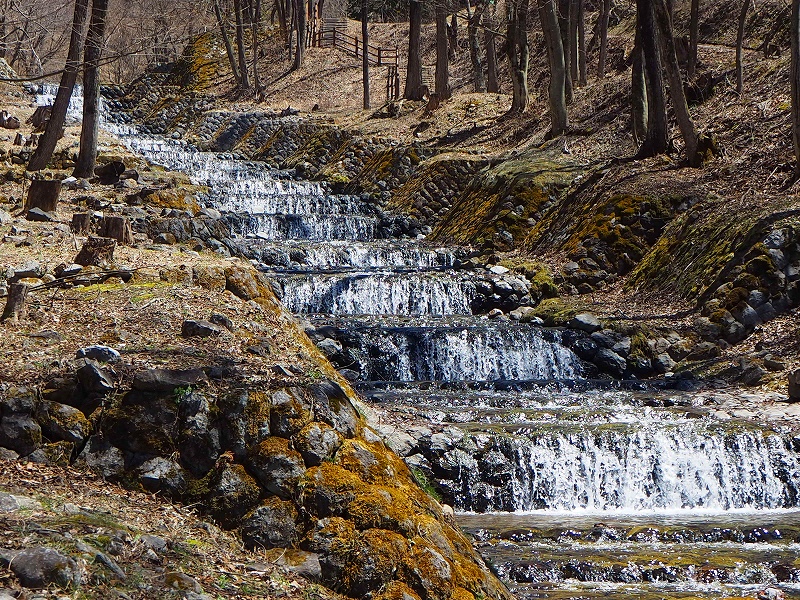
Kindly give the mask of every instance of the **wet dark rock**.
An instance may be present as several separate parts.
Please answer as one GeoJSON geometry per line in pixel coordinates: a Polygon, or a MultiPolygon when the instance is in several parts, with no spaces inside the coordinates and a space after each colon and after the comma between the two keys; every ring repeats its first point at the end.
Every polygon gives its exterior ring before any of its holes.
{"type": "Polygon", "coordinates": [[[699,361],[706,360],[720,356],[721,352],[719,345],[712,342],[701,342],[694,347],[686,358],[689,361],[699,361]]]}
{"type": "Polygon", "coordinates": [[[76,358],[87,358],[102,363],[114,363],[120,361],[121,359],[120,353],[116,350],[106,346],[98,345],[94,345],[79,349],[76,353],[76,358]]]}
{"type": "Polygon", "coordinates": [[[185,320],[182,325],[181,334],[184,337],[204,337],[217,336],[224,332],[222,328],[207,321],[199,320],[185,320]]]}
{"type": "Polygon", "coordinates": [[[71,558],[51,548],[33,548],[20,551],[11,561],[9,568],[16,576],[23,587],[38,589],[45,588],[54,585],[64,588],[71,588],[80,586],[82,578],[81,570],[76,562],[71,558]]]}
{"type": "Polygon", "coordinates": [[[788,379],[788,389],[789,397],[791,401],[796,402],[800,401],[800,368],[790,373],[788,379]]]}
{"type": "Polygon", "coordinates": [[[598,366],[603,371],[617,378],[623,377],[627,367],[627,361],[620,355],[606,348],[599,348],[593,360],[594,364],[598,366]]]}
{"type": "Polygon", "coordinates": [[[290,498],[298,480],[305,472],[305,465],[301,454],[295,450],[290,449],[288,440],[272,436],[253,449],[248,460],[248,470],[267,491],[282,498],[290,498]]]}
{"type": "Polygon", "coordinates": [[[231,527],[238,525],[243,517],[257,505],[261,494],[261,490],[257,483],[245,470],[241,465],[229,465],[222,470],[216,483],[211,486],[208,499],[204,501],[204,506],[211,516],[224,526],[231,527]]]}
{"type": "Polygon", "coordinates": [[[668,353],[660,353],[652,361],[653,367],[657,373],[664,374],[672,371],[675,367],[676,363],[668,353]]]}
{"type": "Polygon", "coordinates": [[[29,209],[26,213],[26,220],[34,222],[57,222],[58,220],[57,216],[55,213],[43,210],[37,207],[29,209]]]}
{"type": "Polygon", "coordinates": [[[588,313],[581,313],[576,315],[568,322],[568,326],[572,328],[582,330],[591,333],[598,331],[602,329],[602,325],[595,315],[588,313]]]}
{"type": "Polygon", "coordinates": [[[43,400],[40,404],[37,411],[37,420],[48,439],[55,441],[68,441],[80,445],[90,434],[93,426],[80,410],[71,406],[51,401],[43,400]]]}
{"type": "Polygon", "coordinates": [[[5,414],[0,419],[0,446],[12,450],[22,456],[27,456],[36,450],[42,443],[42,434],[40,425],[29,415],[21,414],[5,414]]]}
{"type": "Polygon", "coordinates": [[[257,508],[243,521],[241,533],[244,544],[250,549],[279,547],[284,548],[295,546],[299,540],[301,533],[297,524],[299,517],[297,510],[292,502],[278,499],[273,497],[266,500],[262,505],[257,508]]]}
{"type": "Polygon", "coordinates": [[[77,464],[84,464],[105,479],[114,480],[118,480],[125,472],[125,458],[121,450],[113,446],[101,435],[95,435],[90,438],[77,460],[77,464]]]}
{"type": "Polygon", "coordinates": [[[77,369],[77,377],[83,389],[88,393],[104,395],[114,390],[115,386],[110,376],[96,361],[86,358],[78,361],[83,364],[77,369]]]}
{"type": "Polygon", "coordinates": [[[170,392],[178,388],[193,386],[208,381],[207,377],[202,369],[196,368],[194,369],[150,369],[137,372],[134,377],[133,388],[138,390],[152,392],[170,392]]]}
{"type": "Polygon", "coordinates": [[[139,468],[139,481],[148,492],[161,493],[168,497],[178,498],[187,490],[187,475],[180,465],[173,461],[160,457],[156,457],[143,463],[139,468]]]}
{"type": "Polygon", "coordinates": [[[315,422],[307,425],[293,438],[294,447],[300,452],[307,466],[316,466],[333,457],[337,449],[341,446],[342,438],[340,434],[327,424],[315,422]]]}
{"type": "Polygon", "coordinates": [[[235,329],[234,325],[230,318],[224,315],[217,313],[211,315],[209,321],[213,324],[224,327],[232,332],[235,329]]]}

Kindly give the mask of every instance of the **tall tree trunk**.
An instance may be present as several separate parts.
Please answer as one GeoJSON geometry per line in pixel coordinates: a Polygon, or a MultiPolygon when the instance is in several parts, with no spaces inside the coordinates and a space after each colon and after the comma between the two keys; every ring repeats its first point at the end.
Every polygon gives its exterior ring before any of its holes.
{"type": "Polygon", "coordinates": [[[302,64],[304,59],[306,42],[306,12],[304,0],[294,0],[295,23],[297,32],[293,70],[298,69],[302,64]]]}
{"type": "Polygon", "coordinates": [[[406,79],[403,98],[413,100],[422,100],[423,94],[422,68],[420,52],[420,44],[422,13],[422,4],[421,0],[409,0],[409,24],[410,22],[408,61],[406,71],[406,79]]]}
{"type": "Polygon", "coordinates": [[[648,112],[646,79],[643,54],[640,42],[637,35],[637,41],[633,51],[632,82],[631,97],[632,131],[635,143],[638,147],[645,142],[647,134],[648,112]]]}
{"type": "Polygon", "coordinates": [[[570,72],[570,66],[572,62],[572,45],[570,41],[570,16],[572,0],[559,0],[558,7],[558,12],[562,43],[567,71],[567,76],[565,80],[565,95],[567,103],[570,104],[573,98],[573,84],[570,72]]]}
{"type": "Polygon", "coordinates": [[[555,0],[538,0],[538,7],[545,40],[550,68],[549,104],[551,119],[551,135],[554,137],[562,135],[568,127],[568,119],[565,94],[565,79],[567,75],[560,29],[555,9],[555,0]]]}
{"type": "Polygon", "coordinates": [[[664,153],[668,147],[668,136],[666,106],[657,29],[654,21],[653,0],[636,0],[637,8],[637,25],[640,29],[638,33],[641,43],[646,85],[648,113],[646,137],[637,154],[639,159],[664,153]]]}
{"type": "Polygon", "coordinates": [[[570,59],[568,63],[568,76],[572,81],[573,85],[577,84],[579,78],[578,71],[578,20],[579,4],[580,0],[570,0],[569,4],[568,21],[568,34],[570,47],[569,52],[570,59]]]}
{"type": "Polygon", "coordinates": [[[45,131],[40,138],[39,143],[32,156],[27,167],[28,171],[37,171],[45,168],[51,159],[57,143],[61,136],[72,92],[77,78],[83,35],[89,0],[75,0],[73,20],[69,47],[65,67],[62,73],[59,87],[45,131]]]}
{"type": "Polygon", "coordinates": [[[527,23],[529,0],[507,0],[506,7],[508,14],[508,23],[506,41],[507,55],[509,59],[512,82],[512,104],[510,112],[516,114],[521,114],[527,109],[529,98],[528,83],[527,83],[529,63],[529,44],[527,34],[527,23]]]}
{"type": "Polygon", "coordinates": [[[436,21],[436,60],[435,83],[435,91],[440,101],[450,98],[449,81],[449,61],[448,50],[449,44],[447,26],[447,9],[442,0],[436,3],[435,13],[436,21]]]}
{"type": "Polygon", "coordinates": [[[253,73],[253,82],[257,92],[261,92],[261,86],[258,68],[259,52],[259,29],[261,25],[261,0],[252,0],[251,9],[251,19],[250,19],[252,34],[252,51],[253,73]]]}
{"type": "Polygon", "coordinates": [[[238,52],[239,74],[240,74],[239,83],[240,90],[248,90],[250,86],[249,76],[244,44],[245,31],[242,11],[241,0],[234,0],[234,7],[236,27],[236,40],[238,52]]]}
{"type": "Polygon", "coordinates": [[[695,79],[698,56],[699,34],[699,10],[700,0],[691,0],[689,35],[689,48],[687,70],[687,77],[690,81],[695,79]]]}
{"type": "Polygon", "coordinates": [[[795,172],[796,177],[800,177],[800,0],[793,0],[790,24],[791,50],[791,92],[792,136],[794,145],[796,161],[795,172]]]}
{"type": "Polygon", "coordinates": [[[672,105],[686,148],[687,157],[691,166],[699,167],[702,163],[702,158],[698,152],[700,137],[689,112],[684,89],[674,41],[672,22],[666,0],[653,0],[663,61],[668,78],[670,94],[672,105]]]}
{"type": "MultiPolygon", "coordinates": [[[[214,0],[213,7],[218,26],[225,46],[226,52],[231,68],[232,73],[238,87],[240,83],[240,78],[238,68],[228,32],[219,4],[218,0],[214,0]]],[[[280,3],[276,3],[278,6],[280,3]]]]}
{"type": "Polygon", "coordinates": [[[585,27],[585,0],[578,0],[577,31],[578,65],[578,84],[584,87],[587,83],[587,53],[585,27]]]}
{"type": "Polygon", "coordinates": [[[598,64],[598,78],[604,78],[605,74],[607,56],[608,40],[608,30],[611,7],[611,0],[602,0],[602,5],[601,10],[599,28],[600,26],[600,44],[598,64]]]}
{"type": "Polygon", "coordinates": [[[493,13],[491,14],[487,11],[484,16],[484,43],[486,50],[487,76],[487,91],[491,93],[499,93],[500,89],[497,68],[497,55],[495,41],[495,28],[497,25],[493,13]]]}
{"type": "Polygon", "coordinates": [[[91,18],[85,44],[84,57],[83,86],[83,116],[80,140],[80,151],[73,174],[77,178],[92,177],[96,161],[100,101],[100,74],[99,63],[104,42],[108,0],[92,0],[91,18]]]}
{"type": "Polygon", "coordinates": [[[361,0],[361,21],[363,45],[362,70],[363,88],[363,109],[370,109],[370,92],[369,69],[369,42],[368,19],[368,8],[369,0],[361,0]]]}
{"type": "Polygon", "coordinates": [[[470,3],[470,0],[466,0],[466,4],[468,19],[468,33],[470,56],[473,72],[474,91],[481,93],[486,92],[486,81],[484,75],[481,51],[478,40],[478,31],[485,8],[483,4],[478,5],[473,13],[470,3]]]}
{"type": "MultiPolygon", "coordinates": [[[[458,24],[456,10],[455,8],[450,18],[450,24],[447,30],[448,32],[448,57],[451,62],[455,61],[458,48],[458,24]]],[[[436,0],[439,2],[444,2],[444,0],[436,0]]],[[[450,8],[448,4],[446,10],[450,8]]]]}
{"type": "Polygon", "coordinates": [[[737,92],[742,95],[743,89],[743,67],[742,62],[744,33],[746,21],[747,13],[752,0],[743,0],[742,6],[739,17],[737,34],[736,53],[736,70],[737,92]]]}

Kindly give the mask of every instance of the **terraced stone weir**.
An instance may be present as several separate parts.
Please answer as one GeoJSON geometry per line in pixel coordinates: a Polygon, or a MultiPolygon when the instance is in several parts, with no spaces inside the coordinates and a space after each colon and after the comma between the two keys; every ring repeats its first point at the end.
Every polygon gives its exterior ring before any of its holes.
{"type": "Polygon", "coordinates": [[[285,304],[308,322],[308,331],[322,349],[365,394],[414,434],[391,441],[419,475],[425,475],[458,512],[461,523],[474,534],[485,557],[521,598],[575,598],[610,597],[662,598],[752,596],[766,588],[780,588],[789,597],[800,597],[800,440],[791,434],[732,419],[721,421],[706,407],[709,399],[687,394],[625,390],[584,381],[581,361],[563,344],[562,332],[484,315],[491,308],[529,303],[523,278],[461,267],[468,249],[430,247],[424,240],[386,239],[382,213],[364,197],[332,195],[317,183],[294,181],[259,164],[198,151],[187,143],[143,136],[119,128],[125,142],[154,162],[185,171],[197,181],[213,186],[207,201],[214,208],[248,213],[234,220],[249,252],[273,278],[285,304]]]}

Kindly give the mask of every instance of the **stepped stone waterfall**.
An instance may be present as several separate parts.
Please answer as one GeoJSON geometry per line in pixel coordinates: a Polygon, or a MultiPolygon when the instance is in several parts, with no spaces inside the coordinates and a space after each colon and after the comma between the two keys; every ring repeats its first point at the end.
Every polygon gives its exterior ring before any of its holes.
{"type": "Polygon", "coordinates": [[[378,215],[366,197],[330,194],[321,184],[291,180],[257,163],[199,151],[187,143],[138,135],[132,128],[116,130],[129,146],[152,161],[187,173],[198,183],[212,186],[206,202],[219,210],[244,212],[239,232],[263,270],[271,276],[284,304],[299,316],[367,398],[382,407],[398,421],[413,424],[420,435],[405,451],[407,463],[430,480],[455,508],[464,527],[473,533],[483,554],[520,598],[624,597],[661,598],[752,596],[765,587],[778,587],[789,597],[800,597],[800,440],[791,434],[734,420],[721,422],[708,413],[692,412],[692,395],[615,389],[581,381],[583,364],[562,342],[561,333],[529,324],[487,318],[475,309],[481,274],[459,266],[468,249],[432,247],[421,240],[384,238],[378,215]]]}

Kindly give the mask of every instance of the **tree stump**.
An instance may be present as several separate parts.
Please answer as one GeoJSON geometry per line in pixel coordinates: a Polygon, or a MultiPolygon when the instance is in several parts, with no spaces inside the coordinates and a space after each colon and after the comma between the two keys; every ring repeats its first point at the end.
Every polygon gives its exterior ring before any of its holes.
{"type": "Polygon", "coordinates": [[[91,232],[91,223],[92,215],[91,211],[86,213],[74,213],[72,218],[71,227],[71,231],[76,234],[83,234],[91,232]]]}
{"type": "Polygon", "coordinates": [[[122,216],[104,216],[101,222],[99,233],[101,237],[112,238],[122,245],[130,245],[133,241],[133,234],[129,218],[122,216]]]}
{"type": "Polygon", "coordinates": [[[109,267],[113,265],[113,255],[116,245],[116,240],[111,238],[99,237],[89,237],[76,257],[74,262],[82,266],[97,266],[105,268],[109,267]]]}
{"type": "Polygon", "coordinates": [[[54,212],[56,208],[62,184],[60,180],[32,180],[26,202],[25,209],[28,210],[35,208],[39,208],[47,212],[54,212]]]}
{"type": "Polygon", "coordinates": [[[16,323],[26,315],[26,302],[29,286],[24,283],[12,283],[9,288],[7,300],[2,316],[0,320],[4,322],[10,319],[12,323],[16,323]]]}

